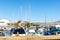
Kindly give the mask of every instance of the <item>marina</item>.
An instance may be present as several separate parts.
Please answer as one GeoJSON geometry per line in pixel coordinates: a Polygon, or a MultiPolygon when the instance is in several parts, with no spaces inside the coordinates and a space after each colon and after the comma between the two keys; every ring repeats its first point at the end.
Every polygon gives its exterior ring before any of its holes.
{"type": "Polygon", "coordinates": [[[60,40],[60,1],[58,0],[0,0],[0,40],[60,40]]]}

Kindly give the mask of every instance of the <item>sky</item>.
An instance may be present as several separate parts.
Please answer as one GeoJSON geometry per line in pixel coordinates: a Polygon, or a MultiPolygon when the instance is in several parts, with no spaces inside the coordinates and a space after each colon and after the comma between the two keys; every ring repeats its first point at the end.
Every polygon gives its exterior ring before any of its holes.
{"type": "Polygon", "coordinates": [[[48,22],[60,21],[60,0],[0,0],[0,19],[7,19],[11,21],[15,21],[20,20],[25,21],[38,22],[45,22],[45,18],[47,23],[48,22]]]}

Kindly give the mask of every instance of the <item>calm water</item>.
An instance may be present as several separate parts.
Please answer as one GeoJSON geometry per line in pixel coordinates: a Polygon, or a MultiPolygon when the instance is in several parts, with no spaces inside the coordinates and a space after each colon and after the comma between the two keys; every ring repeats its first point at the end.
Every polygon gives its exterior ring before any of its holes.
{"type": "Polygon", "coordinates": [[[10,31],[11,30],[4,30],[4,35],[7,36],[11,36],[10,31]]]}

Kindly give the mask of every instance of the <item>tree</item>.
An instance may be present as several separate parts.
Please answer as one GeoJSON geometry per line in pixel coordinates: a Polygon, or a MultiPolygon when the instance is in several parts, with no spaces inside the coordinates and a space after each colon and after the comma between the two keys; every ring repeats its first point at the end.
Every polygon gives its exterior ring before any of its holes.
{"type": "Polygon", "coordinates": [[[32,24],[32,26],[39,26],[39,24],[32,24]]]}
{"type": "Polygon", "coordinates": [[[36,24],[27,22],[25,25],[27,28],[31,26],[39,26],[39,24],[36,24]]]}
{"type": "Polygon", "coordinates": [[[27,28],[31,26],[31,23],[27,22],[25,25],[27,28]]]}
{"type": "Polygon", "coordinates": [[[21,21],[20,20],[16,22],[18,23],[15,24],[16,29],[17,27],[21,27],[21,21]]]}

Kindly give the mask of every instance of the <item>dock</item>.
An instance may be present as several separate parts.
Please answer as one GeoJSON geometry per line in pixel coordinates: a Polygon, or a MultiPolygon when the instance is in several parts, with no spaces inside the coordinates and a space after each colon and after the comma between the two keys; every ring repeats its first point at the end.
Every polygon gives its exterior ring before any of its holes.
{"type": "Polygon", "coordinates": [[[60,40],[60,35],[51,35],[49,36],[26,36],[14,37],[0,37],[0,40],[60,40]]]}

